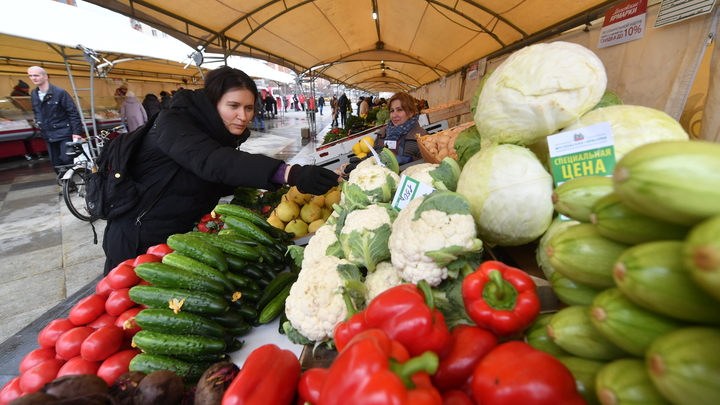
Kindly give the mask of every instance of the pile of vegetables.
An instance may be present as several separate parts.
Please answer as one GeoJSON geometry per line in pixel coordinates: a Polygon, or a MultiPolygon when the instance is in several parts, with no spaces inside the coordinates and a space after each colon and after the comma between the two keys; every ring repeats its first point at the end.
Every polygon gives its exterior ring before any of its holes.
{"type": "Polygon", "coordinates": [[[432,157],[438,161],[448,157],[458,160],[458,155],[455,148],[455,141],[459,133],[460,133],[472,125],[472,123],[465,123],[449,129],[437,132],[433,134],[420,137],[418,140],[432,157]]]}
{"type": "Polygon", "coordinates": [[[291,233],[299,237],[308,233],[312,233],[322,226],[332,213],[332,205],[340,201],[340,192],[338,188],[333,188],[323,195],[313,195],[300,192],[296,186],[292,186],[287,193],[282,196],[279,203],[269,212],[268,223],[277,228],[286,232],[291,233]]]}
{"type": "Polygon", "coordinates": [[[569,217],[572,221],[557,222],[539,244],[538,259],[558,298],[568,306],[555,313],[542,316],[527,334],[527,343],[557,357],[573,372],[588,404],[614,404],[628,401],[681,404],[715,403],[720,397],[720,281],[720,174],[720,145],[701,142],[666,141],[645,145],[631,151],[617,163],[613,178],[583,177],[571,180],[556,189],[553,199],[557,211],[569,217]]]}

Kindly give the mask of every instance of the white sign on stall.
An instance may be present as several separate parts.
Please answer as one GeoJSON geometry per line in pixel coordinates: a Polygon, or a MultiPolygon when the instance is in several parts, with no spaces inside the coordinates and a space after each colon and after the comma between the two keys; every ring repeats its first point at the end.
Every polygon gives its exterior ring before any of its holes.
{"type": "Polygon", "coordinates": [[[435,191],[435,188],[420,182],[403,174],[400,179],[400,182],[392,201],[392,206],[398,210],[402,210],[412,199],[424,196],[430,194],[435,191]]]}
{"type": "Polygon", "coordinates": [[[601,31],[597,48],[602,48],[623,43],[642,38],[644,33],[646,16],[647,0],[630,0],[608,10],[605,14],[605,19],[601,31]]]}
{"type": "Polygon", "coordinates": [[[656,28],[678,22],[697,16],[709,13],[713,8],[716,0],[663,0],[656,20],[654,26],[656,28]]]}

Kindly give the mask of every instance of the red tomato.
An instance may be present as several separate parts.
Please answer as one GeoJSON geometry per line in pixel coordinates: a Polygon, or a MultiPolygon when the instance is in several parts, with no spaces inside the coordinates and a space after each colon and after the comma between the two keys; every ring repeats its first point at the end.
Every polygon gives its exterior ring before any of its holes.
{"type": "Polygon", "coordinates": [[[141,280],[139,284],[137,285],[152,285],[151,283],[145,280],[141,280]]]}
{"type": "Polygon", "coordinates": [[[24,395],[24,393],[20,387],[20,375],[10,380],[0,391],[0,405],[5,405],[20,397],[24,395]]]}
{"type": "Polygon", "coordinates": [[[59,371],[65,362],[57,359],[50,359],[38,364],[21,375],[19,384],[20,388],[24,393],[29,394],[36,392],[47,383],[52,381],[56,378],[59,371]]]}
{"type": "Polygon", "coordinates": [[[76,327],[76,325],[66,318],[60,318],[52,321],[38,334],[38,341],[39,345],[44,348],[54,348],[57,340],[62,334],[76,327]]]}
{"type": "Polygon", "coordinates": [[[97,329],[103,326],[108,325],[114,325],[115,322],[117,318],[117,316],[111,315],[107,313],[105,313],[101,315],[96,319],[90,323],[86,325],[95,329],[97,329]]]}
{"type": "Polygon", "coordinates": [[[148,254],[152,254],[157,256],[161,258],[166,255],[175,251],[166,244],[158,244],[160,245],[151,246],[147,251],[148,254]]]}
{"type": "Polygon", "coordinates": [[[96,361],[92,361],[86,360],[79,356],[69,360],[62,366],[58,372],[57,377],[61,377],[67,375],[71,375],[96,374],[102,362],[96,361]]]}
{"type": "Polygon", "coordinates": [[[140,281],[140,277],[135,273],[134,266],[132,264],[124,264],[124,263],[117,266],[110,271],[107,276],[109,286],[114,289],[127,288],[137,285],[140,281]]]}
{"type": "Polygon", "coordinates": [[[120,349],[124,335],[122,329],[114,325],[107,325],[98,329],[84,340],[81,346],[81,356],[85,359],[91,361],[103,361],[120,349]]]}
{"type": "Polygon", "coordinates": [[[86,326],[82,326],[69,330],[58,338],[55,350],[56,350],[57,356],[61,359],[67,360],[80,355],[80,349],[83,342],[86,338],[96,331],[95,329],[86,326]]]}
{"type": "Polygon", "coordinates": [[[117,379],[121,375],[129,371],[129,362],[140,352],[135,349],[131,349],[118,352],[109,357],[104,361],[102,363],[97,371],[97,375],[105,380],[108,385],[112,385],[117,379]]]}
{"type": "Polygon", "coordinates": [[[20,375],[22,374],[27,370],[31,368],[35,365],[43,361],[56,358],[56,353],[54,348],[39,348],[32,351],[25,356],[20,363],[19,368],[20,375]]]}
{"type": "Polygon", "coordinates": [[[114,316],[118,316],[137,304],[129,298],[129,292],[130,288],[122,288],[113,291],[108,298],[105,303],[105,309],[107,313],[114,316]]]}
{"type": "Polygon", "coordinates": [[[105,277],[99,281],[95,288],[96,293],[102,295],[106,297],[110,296],[108,295],[114,290],[109,286],[108,281],[108,279],[109,278],[105,277]]]}
{"type": "Polygon", "coordinates": [[[143,309],[138,307],[134,307],[126,311],[119,316],[118,317],[115,323],[115,325],[123,329],[126,338],[131,338],[138,332],[143,329],[138,326],[134,320],[135,316],[143,309]],[[130,323],[126,322],[130,321],[130,323]]]}
{"type": "Polygon", "coordinates": [[[105,305],[106,297],[99,294],[93,294],[81,300],[70,310],[69,319],[77,326],[83,326],[92,322],[105,312],[105,305]]]}
{"type": "Polygon", "coordinates": [[[133,266],[136,267],[141,264],[146,263],[156,263],[161,262],[162,258],[153,254],[147,253],[146,254],[142,254],[136,257],[135,262],[134,260],[133,266]]]}

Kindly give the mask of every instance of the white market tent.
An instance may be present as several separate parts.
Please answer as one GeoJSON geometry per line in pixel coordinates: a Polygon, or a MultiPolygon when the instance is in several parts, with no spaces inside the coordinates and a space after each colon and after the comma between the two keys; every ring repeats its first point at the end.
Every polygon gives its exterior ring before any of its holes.
{"type": "MultiPolygon", "coordinates": [[[[301,78],[322,76],[339,85],[371,92],[407,91],[436,105],[447,101],[469,99],[483,75],[511,52],[538,41],[564,40],[581,44],[597,53],[608,70],[609,85],[625,102],[660,109],[677,119],[681,116],[703,55],[717,33],[718,4],[708,14],[656,29],[652,28],[660,8],[660,0],[649,0],[646,28],[643,39],[600,49],[596,48],[605,11],[624,0],[255,0],[85,0],[154,26],[194,47],[201,47],[209,52],[258,58],[291,68],[301,78]],[[479,77],[467,77],[468,69],[476,62],[480,62],[479,77]]],[[[701,138],[720,142],[720,83],[717,66],[720,61],[720,52],[714,52],[711,57],[708,90],[701,97],[705,101],[701,138]]]]}

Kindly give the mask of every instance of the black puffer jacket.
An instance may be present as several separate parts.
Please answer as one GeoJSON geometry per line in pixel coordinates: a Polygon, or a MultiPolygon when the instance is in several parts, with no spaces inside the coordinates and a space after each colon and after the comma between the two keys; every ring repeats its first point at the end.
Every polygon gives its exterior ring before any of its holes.
{"type": "Polygon", "coordinates": [[[240,136],[235,136],[226,129],[216,109],[205,95],[204,90],[184,90],[174,95],[172,107],[161,111],[153,127],[145,138],[138,154],[133,160],[132,176],[142,194],[141,200],[137,207],[121,217],[108,222],[104,244],[107,257],[106,272],[120,262],[145,252],[148,247],[164,242],[171,234],[188,232],[201,217],[211,211],[221,197],[232,194],[233,188],[239,186],[275,190],[282,186],[270,181],[283,162],[266,156],[239,151],[235,148],[249,137],[251,131],[247,130],[240,136]],[[153,206],[153,202],[166,183],[167,188],[153,206]],[[151,204],[151,209],[143,214],[151,204]]]}

